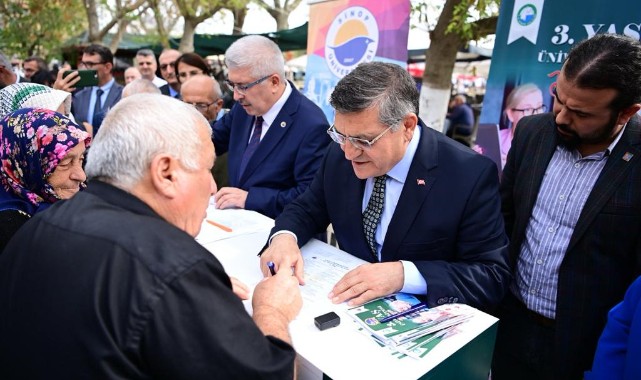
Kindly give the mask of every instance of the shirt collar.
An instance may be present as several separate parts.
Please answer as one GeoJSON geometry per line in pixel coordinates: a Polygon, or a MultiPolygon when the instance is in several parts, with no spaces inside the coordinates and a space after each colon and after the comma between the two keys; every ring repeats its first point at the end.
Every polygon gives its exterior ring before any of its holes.
{"type": "Polygon", "coordinates": [[[115,78],[112,78],[111,80],[104,85],[99,87],[97,86],[96,85],[96,89],[99,88],[103,90],[103,92],[105,92],[109,91],[115,82],[115,78]]]}
{"type": "Polygon", "coordinates": [[[626,123],[616,137],[612,143],[610,144],[606,150],[606,153],[609,155],[614,149],[620,140],[626,128],[627,124],[628,123],[626,123]]]}
{"type": "Polygon", "coordinates": [[[292,89],[288,81],[285,81],[285,89],[282,95],[270,109],[262,116],[264,121],[267,125],[271,125],[274,121],[280,112],[285,103],[292,92],[292,89]]]}
{"type": "Polygon", "coordinates": [[[412,138],[409,143],[403,157],[387,174],[390,177],[399,182],[404,184],[417,149],[420,138],[421,131],[421,127],[417,124],[414,130],[412,138]]]}

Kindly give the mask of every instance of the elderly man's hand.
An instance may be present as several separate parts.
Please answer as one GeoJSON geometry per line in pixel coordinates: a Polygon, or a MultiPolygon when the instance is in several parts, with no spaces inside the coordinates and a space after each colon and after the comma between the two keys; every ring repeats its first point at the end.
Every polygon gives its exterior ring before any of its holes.
{"type": "Polygon", "coordinates": [[[222,187],[215,195],[216,207],[219,209],[235,208],[239,208],[244,209],[248,193],[247,191],[238,188],[232,187],[222,187]]]}
{"type": "Polygon", "coordinates": [[[334,287],[328,296],[333,303],[337,304],[349,300],[348,305],[353,306],[360,305],[368,301],[400,291],[404,283],[404,270],[401,261],[369,264],[364,264],[348,272],[334,287]]]}
{"type": "Polygon", "coordinates": [[[291,234],[284,233],[278,235],[273,238],[269,247],[262,253],[260,261],[260,268],[265,277],[269,276],[269,270],[266,264],[270,261],[274,263],[276,272],[283,271],[291,273],[291,269],[298,280],[300,285],[304,285],[304,276],[303,259],[299,248],[295,239],[291,234]]]}

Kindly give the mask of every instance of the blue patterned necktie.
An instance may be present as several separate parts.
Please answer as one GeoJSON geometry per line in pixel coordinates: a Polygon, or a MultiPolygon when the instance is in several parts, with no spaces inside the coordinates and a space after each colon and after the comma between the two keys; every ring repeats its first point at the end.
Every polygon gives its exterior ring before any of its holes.
{"type": "Polygon", "coordinates": [[[243,173],[250,159],[253,155],[259,145],[262,132],[263,120],[263,116],[258,116],[255,121],[254,130],[242,158],[240,167],[239,178],[243,173]]]}
{"type": "Polygon", "coordinates": [[[375,233],[381,217],[384,205],[385,193],[385,186],[387,175],[382,175],[384,176],[375,177],[373,189],[366,208],[362,215],[363,221],[363,227],[366,239],[369,246],[370,250],[376,261],[379,261],[378,258],[375,242],[375,233]]]}
{"type": "Polygon", "coordinates": [[[97,116],[101,113],[102,113],[102,105],[101,98],[104,92],[102,89],[98,88],[96,94],[96,101],[93,114],[92,125],[96,127],[95,121],[97,120],[97,116]]]}

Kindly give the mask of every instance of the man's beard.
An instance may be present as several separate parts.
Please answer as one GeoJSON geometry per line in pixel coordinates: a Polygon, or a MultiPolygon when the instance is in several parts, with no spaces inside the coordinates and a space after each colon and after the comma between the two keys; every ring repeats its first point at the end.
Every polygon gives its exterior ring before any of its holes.
{"type": "Polygon", "coordinates": [[[618,113],[613,112],[611,118],[606,125],[596,131],[593,135],[586,137],[580,137],[576,132],[572,130],[566,125],[555,123],[558,143],[564,146],[569,150],[575,150],[581,145],[590,145],[597,144],[609,141],[612,137],[613,132],[617,126],[618,113]],[[568,134],[569,135],[561,134],[558,129],[568,134]]]}

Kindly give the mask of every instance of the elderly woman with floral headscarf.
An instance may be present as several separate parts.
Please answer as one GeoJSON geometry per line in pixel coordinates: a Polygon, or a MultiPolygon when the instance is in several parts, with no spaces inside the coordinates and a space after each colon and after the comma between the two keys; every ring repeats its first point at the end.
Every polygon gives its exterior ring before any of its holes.
{"type": "Polygon", "coordinates": [[[85,186],[86,177],[82,167],[84,152],[90,141],[89,134],[66,116],[50,110],[24,108],[5,116],[0,122],[0,252],[13,235],[32,215],[43,210],[56,201],[69,198],[85,186]]]}

